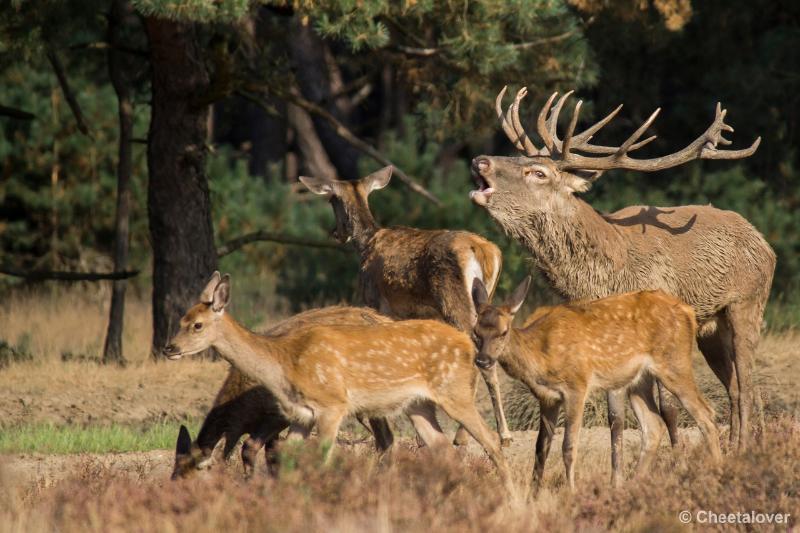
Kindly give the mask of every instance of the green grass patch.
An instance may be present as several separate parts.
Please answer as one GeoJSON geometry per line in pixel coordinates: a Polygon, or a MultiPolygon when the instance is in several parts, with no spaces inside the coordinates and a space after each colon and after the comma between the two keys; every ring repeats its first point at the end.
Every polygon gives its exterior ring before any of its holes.
{"type": "MultiPolygon", "coordinates": [[[[160,422],[144,426],[113,425],[93,426],[59,426],[48,424],[36,424],[5,427],[0,428],[0,453],[41,453],[60,454],[147,451],[157,449],[172,449],[175,445],[180,422],[160,422]]],[[[201,421],[197,420],[185,423],[193,436],[197,434],[201,421]]]]}

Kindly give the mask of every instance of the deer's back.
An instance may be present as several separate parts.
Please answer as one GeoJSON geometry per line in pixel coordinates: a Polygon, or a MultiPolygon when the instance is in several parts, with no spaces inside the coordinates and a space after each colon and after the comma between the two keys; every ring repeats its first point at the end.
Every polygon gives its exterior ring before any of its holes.
{"type": "Polygon", "coordinates": [[[775,255],[761,234],[746,220],[735,212],[718,209],[708,205],[659,208],[648,206],[631,206],[603,217],[623,236],[623,248],[626,259],[624,268],[614,276],[614,283],[599,286],[600,292],[594,296],[602,296],[616,292],[649,289],[661,289],[680,298],[694,308],[700,320],[707,319],[732,302],[742,300],[765,301],[769,291],[775,264],[775,255]]]}
{"type": "Polygon", "coordinates": [[[473,277],[481,277],[490,292],[494,289],[501,269],[501,253],[498,247],[482,237],[469,232],[445,230],[426,230],[411,228],[400,227],[380,229],[373,237],[369,251],[362,260],[360,278],[367,305],[382,309],[388,308],[391,315],[397,318],[442,318],[438,310],[442,307],[436,300],[458,292],[459,305],[471,305],[471,285],[473,277]]]}

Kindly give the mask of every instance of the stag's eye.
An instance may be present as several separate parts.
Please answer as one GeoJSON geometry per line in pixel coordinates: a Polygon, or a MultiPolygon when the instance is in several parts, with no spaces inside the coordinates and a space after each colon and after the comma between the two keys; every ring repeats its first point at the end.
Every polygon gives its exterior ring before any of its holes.
{"type": "Polygon", "coordinates": [[[203,328],[203,324],[201,322],[198,322],[194,323],[193,327],[195,331],[199,331],[203,328]]]}
{"type": "Polygon", "coordinates": [[[528,168],[529,169],[525,169],[523,173],[524,177],[528,178],[529,177],[533,177],[537,179],[545,179],[545,173],[540,170],[539,170],[528,168]]]}

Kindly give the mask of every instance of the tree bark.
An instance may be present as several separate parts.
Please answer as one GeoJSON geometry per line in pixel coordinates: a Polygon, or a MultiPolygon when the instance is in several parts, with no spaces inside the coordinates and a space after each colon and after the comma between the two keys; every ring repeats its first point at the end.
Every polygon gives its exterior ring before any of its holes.
{"type": "MultiPolygon", "coordinates": [[[[123,271],[127,268],[129,244],[130,184],[132,169],[133,106],[128,83],[124,71],[122,53],[117,46],[127,8],[127,0],[113,0],[108,21],[108,62],[109,76],[117,97],[119,128],[117,176],[117,200],[115,220],[114,271],[123,271]]],[[[108,323],[103,355],[103,362],[124,365],[125,361],[122,344],[125,298],[127,280],[112,281],[112,292],[108,323]]]]}
{"type": "Polygon", "coordinates": [[[209,84],[209,76],[204,63],[203,48],[198,44],[194,25],[148,17],[144,20],[150,46],[152,73],[152,111],[147,155],[149,172],[148,205],[149,226],[153,251],[153,330],[152,355],[157,358],[173,333],[177,330],[180,317],[196,299],[210,275],[217,268],[217,262],[210,208],[209,192],[205,169],[208,106],[193,106],[192,102],[203,95],[209,84]]]}

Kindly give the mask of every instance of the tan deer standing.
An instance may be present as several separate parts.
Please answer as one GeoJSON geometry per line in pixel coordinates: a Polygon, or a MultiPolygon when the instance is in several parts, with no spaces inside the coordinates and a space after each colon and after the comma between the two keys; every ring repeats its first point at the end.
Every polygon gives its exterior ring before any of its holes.
{"type": "MultiPolygon", "coordinates": [[[[235,367],[231,366],[228,375],[216,396],[211,409],[204,420],[196,440],[192,441],[190,432],[182,425],[178,435],[172,479],[182,478],[210,466],[214,449],[221,439],[225,438],[223,456],[227,461],[243,434],[249,435],[241,448],[241,456],[246,475],[251,475],[254,471],[257,454],[264,446],[268,467],[274,474],[275,460],[273,450],[279,433],[289,426],[289,421],[282,415],[274,397],[264,386],[243,374],[235,367]]],[[[391,321],[390,319],[368,308],[333,306],[304,312],[282,321],[262,333],[269,336],[284,335],[297,329],[314,325],[352,324],[372,324],[391,321]]]]}
{"type": "MultiPolygon", "coordinates": [[[[472,279],[481,278],[491,294],[494,290],[501,270],[502,256],[497,246],[480,236],[464,231],[426,230],[403,227],[379,228],[369,208],[368,197],[371,192],[389,185],[393,167],[389,166],[359,180],[341,181],[304,177],[298,178],[311,192],[329,197],[336,219],[335,237],[343,243],[352,241],[360,257],[359,283],[364,303],[395,319],[437,318],[470,335],[476,314],[470,295],[472,279]]],[[[481,373],[487,385],[494,410],[498,430],[503,446],[512,441],[503,409],[496,369],[481,373]]],[[[466,443],[466,432],[460,428],[454,441],[458,444],[466,443]]]]}
{"type": "Polygon", "coordinates": [[[512,327],[513,317],[524,301],[531,280],[528,276],[503,306],[492,306],[481,280],[476,280],[473,295],[478,315],[475,333],[480,347],[475,363],[485,369],[498,362],[510,376],[523,382],[539,400],[541,413],[532,484],[534,491],[538,489],[560,410],[563,406],[565,417],[563,454],[568,484],[574,490],[574,472],[579,434],[587,395],[593,389],[627,391],[643,437],[636,474],[646,472],[655,454],[664,431],[653,394],[653,378],[657,379],[676,396],[698,424],[714,461],[721,460],[718,432],[713,420],[714,413],[697,388],[692,369],[692,353],[696,335],[694,309],[661,291],[642,291],[613,296],[593,301],[554,306],[542,312],[523,329],[512,327]]]}
{"type": "Polygon", "coordinates": [[[341,422],[349,413],[383,417],[397,411],[405,411],[418,434],[429,447],[446,450],[450,446],[429,406],[435,403],[466,429],[483,447],[495,465],[509,494],[515,494],[510,472],[496,437],[488,428],[478,412],[474,402],[477,368],[474,364],[475,348],[469,336],[442,322],[430,320],[414,320],[356,326],[316,326],[303,328],[275,337],[257,335],[236,322],[225,310],[230,298],[230,278],[215,272],[196,304],[181,319],[180,328],[164,351],[165,356],[174,360],[212,347],[241,372],[257,381],[272,393],[283,416],[307,435],[315,425],[321,442],[330,444],[325,457],[330,457],[341,422]]]}
{"type": "MultiPolygon", "coordinates": [[[[581,103],[577,103],[563,140],[557,134],[558,115],[569,93],[554,105],[555,93],[538,115],[537,130],[545,145],[539,150],[525,133],[519,118],[519,105],[527,90],[521,89],[504,115],[501,104],[505,89],[497,97],[496,110],[504,131],[522,154],[518,157],[476,156],[471,169],[478,188],[470,193],[474,203],[485,208],[506,233],[528,248],[555,290],[568,300],[594,299],[633,290],[660,289],[683,300],[694,309],[699,325],[698,344],[707,362],[726,388],[731,404],[730,433],[731,443],[745,449],[750,435],[750,410],[754,399],[751,368],[760,333],[763,312],[770,290],[777,257],[760,233],[739,214],[705,205],[672,207],[632,206],[610,214],[600,214],[574,194],[586,191],[603,171],[619,168],[649,172],[670,168],[697,159],[738,159],[750,156],[757,149],[760,138],[744,150],[721,150],[717,146],[730,144],[721,133],[734,130],[723,121],[727,112],[717,105],[715,120],[706,131],[684,149],[669,155],[651,159],[634,159],[627,154],[649,143],[654,137],[637,142],[659,114],[657,109],[621,146],[590,145],[591,138],[617,114],[622,106],[579,134],[575,134],[581,103]]],[[[625,404],[618,394],[608,394],[612,436],[612,462],[619,465],[625,404]]],[[[674,442],[675,436],[675,410],[662,400],[662,408],[674,442]]]]}

